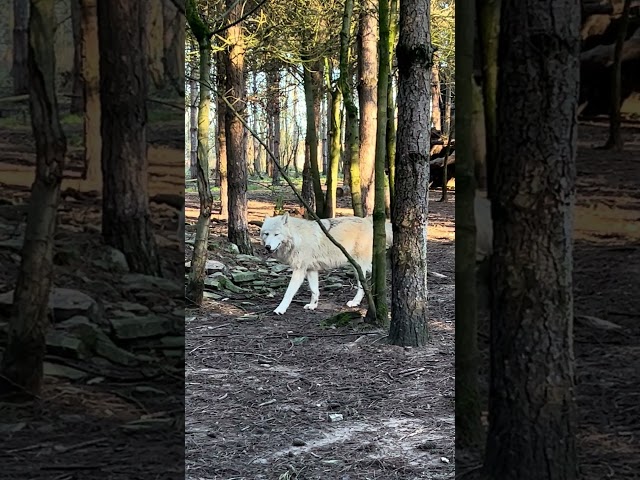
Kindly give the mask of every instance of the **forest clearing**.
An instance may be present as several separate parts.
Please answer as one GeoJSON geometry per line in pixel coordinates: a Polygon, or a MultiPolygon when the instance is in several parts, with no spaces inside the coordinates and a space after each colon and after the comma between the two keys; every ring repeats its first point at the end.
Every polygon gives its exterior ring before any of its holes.
{"type": "MultiPolygon", "coordinates": [[[[322,479],[326,478],[437,479],[452,478],[454,467],[454,379],[451,374],[454,358],[454,194],[446,204],[437,202],[441,192],[432,192],[430,198],[428,257],[430,269],[446,277],[429,279],[429,322],[432,340],[426,348],[415,349],[391,346],[385,341],[387,331],[364,324],[360,318],[364,309],[348,309],[345,304],[355,293],[352,270],[347,268],[321,274],[319,308],[313,312],[301,309],[310,294],[305,282],[287,313],[279,317],[273,313],[288,284],[291,269],[270,260],[259,244],[258,226],[249,226],[256,257],[233,253],[226,238],[226,225],[213,219],[210,258],[211,273],[223,271],[229,279],[238,278],[232,291],[211,286],[196,317],[187,310],[186,337],[186,441],[188,478],[276,478],[287,473],[293,478],[322,479]],[[337,326],[326,322],[337,314],[356,310],[358,316],[342,318],[337,326]],[[341,421],[331,421],[337,413],[341,421]],[[213,458],[206,452],[217,452],[213,458]]],[[[263,188],[249,192],[249,221],[262,221],[266,215],[273,215],[274,194],[263,188]]],[[[186,205],[188,224],[197,216],[197,196],[187,193],[186,205]]],[[[339,203],[338,216],[351,213],[347,200],[339,203]]],[[[283,209],[298,209],[290,193],[283,209]]],[[[187,227],[187,249],[194,229],[187,227]]]]}

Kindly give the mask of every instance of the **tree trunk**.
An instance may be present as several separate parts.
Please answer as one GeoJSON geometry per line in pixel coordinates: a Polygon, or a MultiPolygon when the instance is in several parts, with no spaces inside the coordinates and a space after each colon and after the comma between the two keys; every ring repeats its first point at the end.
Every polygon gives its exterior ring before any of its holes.
{"type": "Polygon", "coordinates": [[[330,136],[330,156],[328,164],[326,187],[326,195],[324,217],[329,218],[335,217],[336,209],[336,189],[337,185],[339,164],[341,155],[341,134],[342,112],[341,107],[342,97],[342,93],[337,86],[331,94],[330,113],[331,113],[330,136]]]}
{"type": "MultiPolygon", "coordinates": [[[[267,76],[268,81],[267,86],[268,121],[269,129],[268,136],[270,143],[271,150],[281,167],[280,142],[280,74],[278,66],[274,61],[270,66],[267,76]]],[[[277,167],[272,166],[271,171],[272,181],[272,185],[281,185],[280,173],[277,167]]],[[[269,163],[274,162],[270,158],[269,163]]]]}
{"type": "Polygon", "coordinates": [[[72,95],[70,103],[70,113],[80,115],[84,113],[84,91],[82,69],[82,0],[71,0],[70,4],[73,40],[74,46],[74,58],[72,74],[73,78],[72,95]]]}
{"type": "Polygon", "coordinates": [[[388,201],[385,201],[385,208],[387,216],[390,217],[392,206],[395,200],[396,152],[397,131],[396,124],[396,104],[394,94],[393,73],[392,73],[394,53],[396,49],[396,44],[398,33],[398,0],[390,0],[390,19],[389,42],[390,53],[389,58],[389,68],[387,95],[386,152],[386,169],[388,173],[388,201]]]}
{"type": "Polygon", "coordinates": [[[373,296],[376,303],[375,307],[376,319],[367,314],[368,321],[381,325],[388,323],[388,314],[386,280],[386,222],[385,203],[386,177],[385,173],[386,153],[387,103],[388,79],[390,70],[389,33],[389,12],[390,8],[388,0],[379,0],[379,43],[377,101],[377,121],[375,163],[375,189],[373,219],[374,225],[372,283],[373,296]]]}
{"type": "Polygon", "coordinates": [[[181,2],[184,6],[184,0],[178,2],[164,0],[163,5],[162,19],[163,25],[163,58],[164,76],[170,83],[178,94],[184,95],[184,91],[185,87],[184,82],[185,46],[184,15],[178,7],[181,2]]]}
{"type": "Polygon", "coordinates": [[[102,137],[110,140],[102,143],[103,200],[102,233],[106,243],[124,253],[130,268],[134,272],[160,276],[162,272],[155,238],[150,217],[148,189],[148,167],[146,133],[147,112],[146,103],[148,89],[147,78],[147,68],[141,31],[144,24],[144,8],[140,4],[119,0],[98,3],[98,26],[100,57],[100,80],[102,137]],[[112,25],[119,25],[119,29],[113,29],[112,25]]]}
{"type": "Polygon", "coordinates": [[[394,240],[392,248],[392,316],[389,336],[391,344],[403,346],[422,346],[428,341],[427,254],[427,237],[428,183],[429,170],[430,130],[429,106],[431,94],[424,86],[429,85],[432,56],[430,40],[430,15],[429,0],[403,0],[400,4],[399,41],[397,49],[398,69],[398,130],[396,168],[397,172],[397,188],[392,217],[394,240]]]}
{"type": "Polygon", "coordinates": [[[14,0],[13,5],[14,22],[13,35],[13,63],[12,67],[13,89],[15,95],[21,95],[29,93],[29,85],[28,53],[29,35],[28,28],[30,15],[29,10],[30,2],[25,0],[14,0]]]}
{"type": "Polygon", "coordinates": [[[579,33],[580,3],[572,1],[518,2],[514,0],[503,0],[500,29],[497,117],[497,132],[511,132],[501,137],[490,183],[493,229],[491,332],[491,372],[489,406],[489,427],[486,450],[485,468],[492,479],[547,480],[571,480],[577,478],[576,455],[576,418],[573,340],[572,247],[572,207],[575,201],[576,144],[580,38],[579,33]],[[540,62],[541,46],[547,61],[540,62]]]}
{"type": "MultiPolygon", "coordinates": [[[[310,179],[313,186],[313,193],[315,202],[316,214],[321,217],[324,215],[324,195],[321,187],[319,165],[317,125],[317,117],[316,106],[318,106],[317,97],[317,82],[313,79],[318,76],[311,71],[309,66],[305,66],[303,74],[307,123],[306,136],[305,142],[306,148],[309,152],[309,165],[310,179]]],[[[311,189],[308,180],[306,189],[304,187],[304,168],[303,171],[303,192],[307,190],[307,196],[311,189]]]]}
{"type": "Polygon", "coordinates": [[[431,82],[431,122],[435,128],[439,128],[442,124],[440,103],[441,97],[439,73],[439,64],[435,60],[432,67],[431,82]]]}
{"type": "MultiPolygon", "coordinates": [[[[192,264],[185,292],[186,298],[198,305],[202,305],[206,272],[206,263],[208,259],[208,247],[209,231],[213,202],[210,184],[209,165],[209,142],[210,120],[211,82],[211,47],[209,29],[201,18],[197,8],[195,0],[188,0],[186,6],[186,14],[188,23],[198,43],[199,59],[199,85],[197,128],[192,130],[192,141],[197,145],[196,158],[196,174],[200,206],[200,212],[196,228],[196,233],[192,258],[192,264]],[[198,137],[193,139],[193,132],[198,137]]],[[[191,94],[195,102],[195,85],[192,85],[191,94]]],[[[196,110],[195,106],[192,111],[196,110]]]]}
{"type": "MultiPolygon", "coordinates": [[[[228,219],[228,202],[229,198],[228,189],[228,156],[227,149],[226,120],[227,105],[219,98],[217,101],[217,120],[216,124],[217,130],[217,169],[219,177],[220,197],[221,208],[220,213],[220,219],[228,219]]],[[[223,51],[218,51],[216,65],[217,73],[218,95],[224,94],[226,86],[226,74],[225,55],[223,51]]]]}
{"type": "Polygon", "coordinates": [[[46,346],[46,335],[48,327],[48,308],[53,272],[53,251],[61,184],[66,150],[66,140],[60,124],[55,86],[54,30],[55,26],[54,3],[32,0],[27,49],[27,64],[29,79],[30,108],[33,132],[36,144],[36,172],[32,190],[20,266],[13,301],[13,308],[8,327],[8,336],[1,367],[0,393],[18,392],[36,396],[40,394],[43,380],[43,363],[46,346]]]}
{"type": "Polygon", "coordinates": [[[488,177],[492,177],[493,165],[497,152],[498,135],[497,124],[497,93],[498,71],[498,46],[500,26],[500,12],[502,0],[488,0],[479,4],[480,8],[478,12],[479,20],[478,24],[479,32],[482,69],[483,73],[482,93],[486,139],[486,152],[484,166],[486,172],[479,172],[478,177],[483,182],[483,173],[488,177]]]}
{"type": "Polygon", "coordinates": [[[613,64],[611,67],[611,73],[612,77],[611,84],[611,95],[610,114],[609,137],[604,147],[606,149],[613,149],[617,151],[622,151],[623,147],[623,141],[621,135],[621,113],[620,113],[622,97],[621,89],[622,77],[622,52],[629,25],[629,15],[631,4],[631,0],[625,0],[621,16],[621,20],[615,45],[613,59],[613,64]]]}
{"type": "Polygon", "coordinates": [[[81,59],[83,94],[84,128],[83,132],[85,165],[84,177],[85,181],[81,183],[89,191],[101,191],[103,181],[101,156],[102,150],[101,125],[100,68],[97,8],[97,0],[80,0],[81,14],[81,59]]]}
{"type": "MultiPolygon", "coordinates": [[[[228,210],[228,237],[230,242],[236,244],[241,254],[252,254],[253,251],[248,231],[247,208],[247,192],[248,180],[246,156],[244,146],[243,125],[231,109],[227,108],[225,119],[227,140],[229,197],[228,210]]],[[[246,114],[246,98],[244,65],[245,45],[241,22],[228,28],[226,34],[229,46],[226,52],[226,92],[228,100],[237,114],[245,119],[246,114]]],[[[227,0],[227,8],[230,9],[229,22],[233,23],[241,19],[243,5],[231,0],[227,0]]]]}
{"type": "MultiPolygon", "coordinates": [[[[470,35],[459,35],[456,39],[456,52],[458,56],[456,64],[456,100],[458,111],[456,118],[457,135],[460,141],[456,147],[457,155],[456,164],[455,241],[455,294],[456,298],[455,307],[456,330],[455,341],[456,356],[455,363],[456,401],[455,413],[456,417],[456,447],[471,447],[480,445],[483,433],[481,422],[481,412],[478,388],[478,365],[480,360],[477,345],[476,243],[476,222],[474,218],[475,176],[473,114],[472,110],[474,81],[473,76],[474,37],[470,35]]],[[[459,11],[456,21],[460,31],[470,31],[473,27],[476,19],[473,1],[468,7],[459,11]]],[[[446,185],[446,176],[443,181],[446,185]]]]}
{"type": "Polygon", "coordinates": [[[378,22],[377,9],[374,0],[365,0],[362,7],[358,36],[358,94],[360,113],[360,126],[359,130],[360,146],[359,158],[361,178],[362,201],[365,216],[372,214],[374,206],[374,187],[376,148],[377,110],[377,84],[378,52],[377,39],[378,22]]]}
{"type": "MultiPolygon", "coordinates": [[[[262,171],[260,158],[261,148],[260,144],[257,139],[253,138],[253,158],[254,172],[258,177],[262,179],[262,171]]],[[[258,132],[258,103],[254,101],[252,109],[252,127],[255,132],[258,132]]],[[[252,78],[252,85],[253,93],[256,98],[258,97],[257,72],[254,72],[252,78]]]]}
{"type": "Polygon", "coordinates": [[[197,179],[198,165],[198,118],[199,88],[198,81],[194,78],[195,73],[192,69],[191,79],[189,80],[190,88],[190,123],[189,127],[190,137],[190,179],[197,179]]]}

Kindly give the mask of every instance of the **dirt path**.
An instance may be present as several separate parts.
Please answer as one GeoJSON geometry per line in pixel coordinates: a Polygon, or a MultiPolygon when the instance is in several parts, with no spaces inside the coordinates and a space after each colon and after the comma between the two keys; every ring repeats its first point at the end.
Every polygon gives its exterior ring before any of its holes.
{"type": "MultiPolygon", "coordinates": [[[[581,480],[621,479],[637,479],[640,465],[640,298],[637,293],[640,287],[640,127],[624,127],[625,151],[620,153],[593,149],[607,140],[607,123],[580,124],[577,165],[577,203],[575,208],[574,251],[574,294],[575,316],[576,395],[579,412],[577,444],[581,480]],[[615,323],[610,326],[598,320],[615,323]]],[[[488,376],[488,320],[482,316],[479,323],[480,345],[483,361],[481,368],[482,394],[486,399],[488,376]]],[[[482,452],[458,451],[458,468],[462,473],[482,463],[482,452]]],[[[478,478],[468,474],[464,479],[471,480],[478,478]]]]}
{"type": "MultiPolygon", "coordinates": [[[[234,272],[258,272],[260,279],[239,283],[242,293],[213,289],[203,309],[187,312],[186,337],[186,424],[187,478],[242,479],[452,479],[454,475],[454,292],[453,197],[448,204],[435,203],[440,194],[432,194],[430,206],[429,259],[431,268],[447,278],[430,278],[430,328],[432,339],[427,349],[407,349],[387,345],[384,331],[369,329],[360,323],[339,327],[324,325],[324,320],[338,312],[350,310],[344,305],[354,295],[351,275],[347,269],[320,274],[320,307],[314,313],[301,309],[310,294],[305,283],[286,314],[278,318],[272,312],[280,301],[289,279],[289,272],[265,261],[257,241],[258,227],[251,227],[257,259],[239,257],[227,251],[224,223],[214,226],[210,258],[224,265],[232,277],[234,272]]],[[[272,211],[269,195],[254,192],[250,205],[250,220],[261,220],[272,211]]],[[[196,206],[196,196],[187,197],[187,206],[196,206]]]]}

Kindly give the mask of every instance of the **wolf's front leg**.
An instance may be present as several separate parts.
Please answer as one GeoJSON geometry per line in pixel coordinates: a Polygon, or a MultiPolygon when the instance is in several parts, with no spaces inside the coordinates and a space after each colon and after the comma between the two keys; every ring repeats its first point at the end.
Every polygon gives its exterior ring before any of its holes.
{"type": "Polygon", "coordinates": [[[311,298],[310,303],[304,306],[304,309],[313,310],[317,308],[319,297],[319,275],[317,271],[308,271],[306,276],[309,286],[311,293],[311,298]]]}
{"type": "Polygon", "coordinates": [[[301,270],[294,270],[288,287],[282,300],[278,307],[273,311],[278,315],[284,314],[291,303],[295,295],[299,289],[303,282],[305,277],[305,271],[301,270]]]}

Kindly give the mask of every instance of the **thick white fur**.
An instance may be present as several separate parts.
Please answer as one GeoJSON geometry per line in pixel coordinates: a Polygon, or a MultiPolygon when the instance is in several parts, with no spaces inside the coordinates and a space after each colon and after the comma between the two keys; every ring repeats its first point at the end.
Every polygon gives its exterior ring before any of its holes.
{"type": "MultiPolygon", "coordinates": [[[[292,277],[283,299],[274,312],[279,315],[285,313],[306,277],[311,291],[311,301],[303,308],[313,310],[317,308],[319,297],[319,285],[318,272],[340,267],[348,264],[347,258],[325,235],[315,221],[285,216],[266,217],[261,228],[260,237],[267,250],[273,253],[276,258],[293,269],[292,277]]],[[[321,220],[329,232],[346,250],[360,266],[365,276],[372,271],[373,225],[371,217],[364,218],[356,217],[339,217],[339,218],[321,220]]],[[[359,306],[364,296],[364,291],[356,274],[358,289],[354,298],[346,304],[350,307],[359,306]]],[[[392,239],[391,224],[386,223],[387,248],[391,247],[392,239]]]]}

